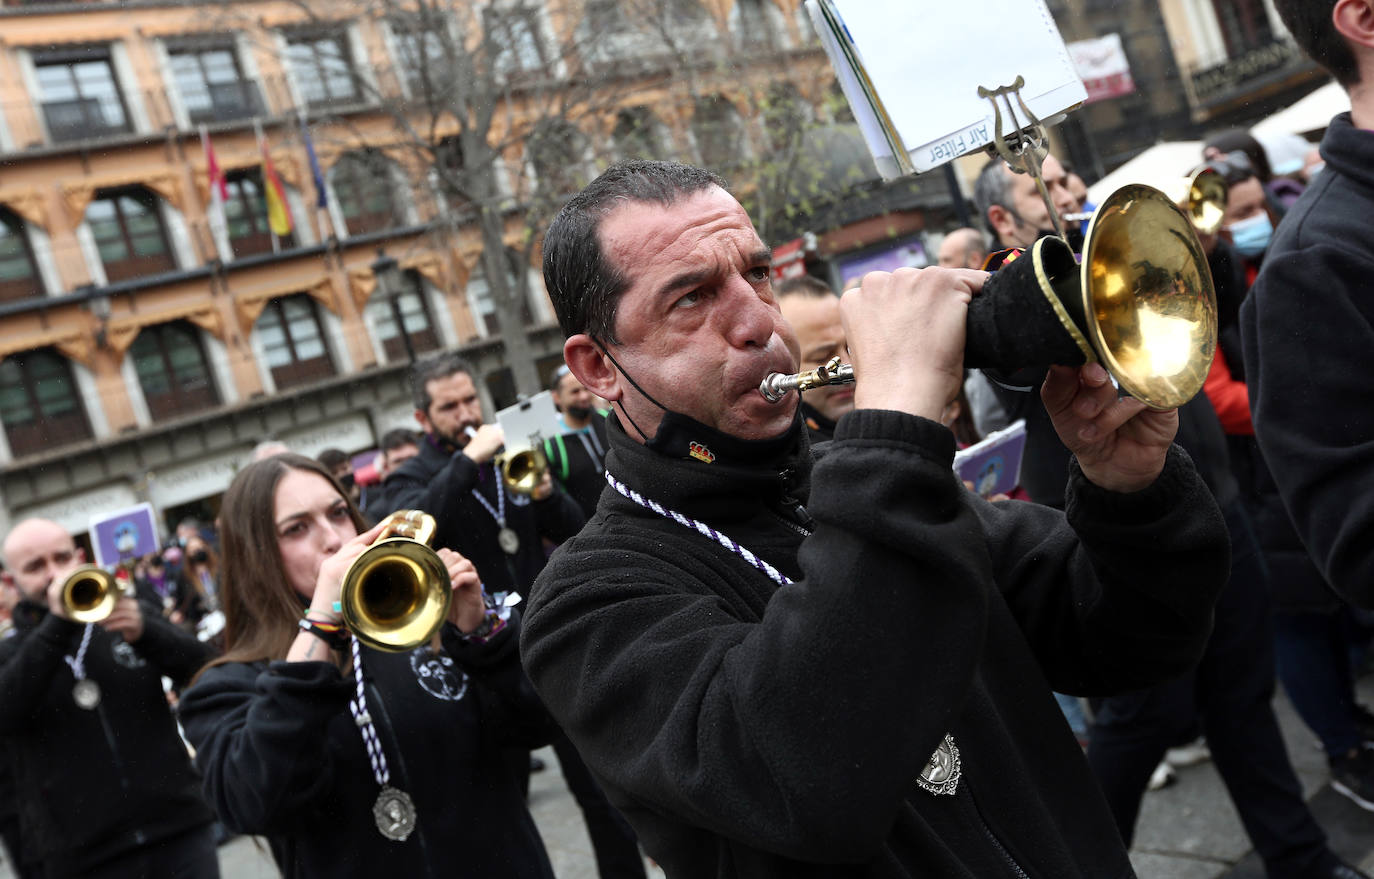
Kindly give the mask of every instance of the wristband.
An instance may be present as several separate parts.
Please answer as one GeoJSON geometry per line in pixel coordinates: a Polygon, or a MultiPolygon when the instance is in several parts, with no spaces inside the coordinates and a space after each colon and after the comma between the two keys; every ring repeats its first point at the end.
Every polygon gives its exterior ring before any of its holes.
{"type": "Polygon", "coordinates": [[[501,617],[497,611],[490,609],[485,612],[483,620],[473,632],[460,635],[466,641],[476,643],[485,643],[506,627],[506,620],[501,617]]]}
{"type": "Polygon", "coordinates": [[[300,629],[313,635],[321,640],[334,650],[342,651],[348,642],[348,635],[342,626],[316,623],[308,619],[302,619],[299,623],[300,629]]]}

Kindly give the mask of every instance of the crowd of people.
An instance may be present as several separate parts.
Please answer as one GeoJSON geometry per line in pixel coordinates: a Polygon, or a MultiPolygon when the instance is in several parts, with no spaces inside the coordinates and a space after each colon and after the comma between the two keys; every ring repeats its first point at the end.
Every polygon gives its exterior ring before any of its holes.
{"type": "Polygon", "coordinates": [[[410,374],[416,426],[386,431],[363,481],[343,449],[307,457],[268,439],[228,484],[214,522],[181,521],[164,547],[96,578],[71,533],[44,518],[17,522],[0,545],[0,833],[20,877],[218,877],[217,843],[236,833],[263,837],[283,875],[554,876],[527,802],[533,749],[551,744],[585,820],[601,877],[645,877],[645,853],[673,877],[1133,877],[1128,851],[1142,797],[1173,747],[1204,741],[1270,878],[1358,879],[1366,874],[1337,857],[1303,797],[1271,707],[1277,680],[1326,753],[1335,790],[1374,813],[1374,717],[1355,700],[1353,655],[1366,645],[1372,554],[1364,485],[1374,433],[1359,366],[1372,350],[1374,251],[1346,222],[1374,204],[1374,0],[1275,0],[1294,38],[1350,91],[1353,111],[1333,119],[1316,161],[1280,166],[1244,131],[1218,134],[1197,158],[1228,184],[1221,229],[1198,231],[1218,300],[1218,345],[1202,394],[1166,411],[1122,394],[1100,363],[984,374],[963,368],[969,307],[990,274],[1063,224],[1073,244],[1092,211],[1082,179],[1051,154],[1039,168],[1047,191],[994,158],[974,187],[980,226],[946,234],[937,267],[871,273],[842,296],[813,276],[773,284],[770,251],[723,180],[707,170],[656,160],[615,164],[567,203],[544,236],[544,280],[565,338],[563,365],[547,378],[564,432],[544,442],[545,471],[530,485],[512,485],[499,466],[507,437],[485,417],[473,367],[449,352],[418,360],[410,374]],[[432,586],[447,598],[432,632],[396,650],[376,642],[343,612],[350,599],[386,604],[394,592],[355,596],[354,563],[395,529],[393,514],[414,509],[434,520],[432,586]],[[1027,435],[1018,495],[984,498],[950,470],[954,452],[1019,419],[1027,435]],[[840,356],[857,379],[769,402],[757,389],[766,375],[814,369],[840,356]],[[108,594],[105,609],[90,614],[72,593],[92,579],[108,594]]]}

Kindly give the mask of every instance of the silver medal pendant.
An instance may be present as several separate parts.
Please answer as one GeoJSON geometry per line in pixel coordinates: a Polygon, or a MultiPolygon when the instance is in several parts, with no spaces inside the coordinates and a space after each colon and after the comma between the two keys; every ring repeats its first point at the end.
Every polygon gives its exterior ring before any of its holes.
{"type": "Polygon", "coordinates": [[[406,792],[385,784],[381,789],[373,808],[374,817],[379,831],[384,837],[396,841],[405,841],[416,826],[416,809],[410,796],[406,792]]]}
{"type": "Polygon", "coordinates": [[[84,678],[76,681],[72,691],[73,698],[77,706],[86,710],[94,710],[99,704],[101,700],[101,693],[99,685],[94,681],[88,678],[84,678]]]}
{"type": "Polygon", "coordinates": [[[954,795],[961,776],[961,762],[958,748],[951,735],[947,734],[931,757],[917,780],[917,784],[924,790],[937,795],[954,795]]]}
{"type": "Polygon", "coordinates": [[[520,545],[520,541],[516,532],[512,529],[508,527],[502,527],[498,533],[498,544],[503,551],[509,555],[513,555],[518,552],[520,545]]]}

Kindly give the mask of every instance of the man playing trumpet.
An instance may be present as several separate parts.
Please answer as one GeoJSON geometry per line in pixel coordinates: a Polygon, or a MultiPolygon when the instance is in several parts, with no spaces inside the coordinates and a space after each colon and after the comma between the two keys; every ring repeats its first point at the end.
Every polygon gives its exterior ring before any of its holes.
{"type": "Polygon", "coordinates": [[[614,166],[569,202],[545,236],[544,276],[565,335],[565,358],[585,386],[614,405],[606,472],[613,485],[587,528],[557,551],[532,592],[522,644],[526,668],[544,700],[669,876],[1005,876],[1127,877],[1132,869],[1106,807],[1049,690],[1090,693],[1138,687],[1185,670],[1199,655],[1228,562],[1224,523],[1186,456],[1171,445],[1176,417],[1118,397],[1100,366],[1054,369],[1042,392],[1062,436],[1074,451],[1068,515],[1030,504],[989,504],[963,488],[950,468],[955,442],[937,420],[961,382],[966,309],[987,276],[976,271],[936,269],[873,273],[841,299],[843,322],[857,380],[853,411],[840,418],[825,457],[813,462],[792,396],[770,405],[756,389],[767,374],[797,369],[797,345],[769,286],[770,255],[741,206],[710,172],[670,163],[634,162],[614,166]]]}
{"type": "Polygon", "coordinates": [[[28,518],[10,532],[3,545],[7,574],[22,596],[15,610],[16,635],[0,643],[0,731],[15,778],[24,849],[45,877],[140,876],[219,876],[212,818],[168,707],[160,678],[165,675],[181,686],[211,657],[208,647],[127,596],[120,596],[103,621],[75,623],[63,598],[65,579],[83,560],[71,537],[58,523],[28,518]]]}

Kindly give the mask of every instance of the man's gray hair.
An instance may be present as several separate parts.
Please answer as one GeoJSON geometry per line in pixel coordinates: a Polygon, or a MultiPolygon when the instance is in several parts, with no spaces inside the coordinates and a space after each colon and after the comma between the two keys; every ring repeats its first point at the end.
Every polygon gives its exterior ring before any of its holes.
{"type": "Polygon", "coordinates": [[[988,214],[990,208],[995,205],[1003,207],[1014,212],[1015,208],[1011,201],[1012,173],[1000,158],[992,158],[981,170],[975,182],[973,198],[981,223],[996,240],[998,236],[989,219],[988,214]]]}

